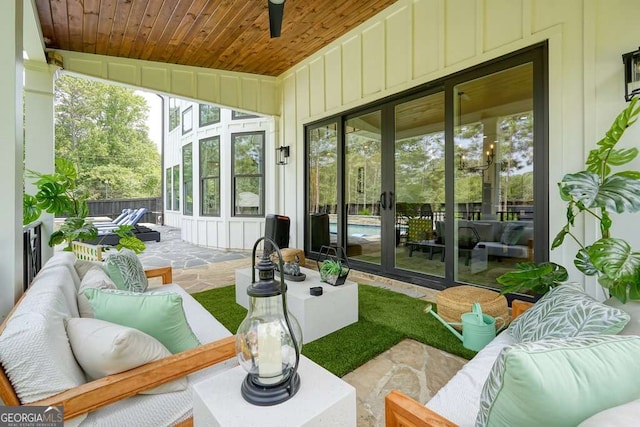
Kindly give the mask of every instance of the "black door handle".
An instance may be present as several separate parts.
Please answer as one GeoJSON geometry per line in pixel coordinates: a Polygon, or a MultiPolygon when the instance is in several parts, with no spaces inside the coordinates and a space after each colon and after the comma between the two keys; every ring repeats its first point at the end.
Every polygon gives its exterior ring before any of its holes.
{"type": "Polygon", "coordinates": [[[383,210],[387,209],[386,202],[386,192],[382,192],[379,199],[380,205],[383,210]]]}
{"type": "Polygon", "coordinates": [[[394,194],[393,192],[389,192],[389,209],[392,209],[394,205],[394,194]]]}

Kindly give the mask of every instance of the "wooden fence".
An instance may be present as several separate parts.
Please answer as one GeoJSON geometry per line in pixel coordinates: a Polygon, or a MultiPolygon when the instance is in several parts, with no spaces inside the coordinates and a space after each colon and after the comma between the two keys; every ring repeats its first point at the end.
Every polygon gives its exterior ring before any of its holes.
{"type": "Polygon", "coordinates": [[[123,209],[133,209],[145,207],[148,211],[139,222],[142,223],[150,223],[159,224],[163,222],[162,213],[162,198],[156,198],[119,199],[99,200],[94,200],[88,201],[89,216],[106,216],[114,219],[121,213],[123,209]]]}

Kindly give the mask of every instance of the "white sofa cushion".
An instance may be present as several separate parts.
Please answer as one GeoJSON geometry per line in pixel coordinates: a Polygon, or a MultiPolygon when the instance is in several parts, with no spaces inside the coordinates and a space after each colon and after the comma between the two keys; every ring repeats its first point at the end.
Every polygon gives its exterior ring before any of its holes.
{"type": "MultiPolygon", "coordinates": [[[[135,329],[92,318],[72,318],[67,321],[66,328],[73,352],[76,359],[86,374],[88,379],[93,380],[132,369],[150,362],[171,356],[170,352],[158,341],[152,337],[135,329]]],[[[182,378],[140,393],[143,394],[155,394],[185,390],[187,386],[187,378],[182,378]]]]}
{"type": "MultiPolygon", "coordinates": [[[[81,426],[102,426],[106,427],[128,425],[155,427],[170,426],[191,416],[192,406],[191,389],[183,391],[153,395],[138,395],[110,405],[90,413],[81,426]]],[[[164,292],[175,292],[182,296],[185,313],[188,322],[199,341],[203,344],[221,339],[233,335],[229,331],[189,294],[177,284],[170,284],[154,288],[147,289],[146,293],[164,292]]],[[[209,378],[225,370],[238,365],[237,358],[232,358],[226,361],[194,373],[188,376],[189,388],[195,383],[209,378]]]]}
{"type": "Polygon", "coordinates": [[[462,427],[475,425],[480,403],[480,394],[494,362],[504,347],[518,342],[507,332],[502,332],[486,346],[455,375],[425,406],[452,421],[462,427]]]}
{"type": "Polygon", "coordinates": [[[634,427],[638,426],[640,414],[640,399],[632,401],[606,410],[604,410],[594,415],[580,423],[578,427],[634,427]]]}
{"type": "Polygon", "coordinates": [[[31,402],[45,398],[82,384],[86,382],[84,373],[74,358],[65,330],[64,321],[72,316],[65,290],[70,285],[75,295],[75,289],[68,270],[62,264],[41,271],[7,323],[5,329],[0,337],[0,360],[18,396],[23,403],[31,402]]]}

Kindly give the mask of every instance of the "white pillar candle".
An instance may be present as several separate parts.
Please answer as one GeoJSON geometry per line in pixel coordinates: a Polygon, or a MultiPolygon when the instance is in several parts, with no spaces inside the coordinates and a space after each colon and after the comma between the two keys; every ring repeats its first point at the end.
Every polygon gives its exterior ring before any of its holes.
{"type": "Polygon", "coordinates": [[[282,364],[281,341],[281,328],[276,322],[264,324],[259,324],[257,329],[258,335],[258,371],[261,382],[265,384],[273,384],[279,382],[282,378],[282,364]]]}

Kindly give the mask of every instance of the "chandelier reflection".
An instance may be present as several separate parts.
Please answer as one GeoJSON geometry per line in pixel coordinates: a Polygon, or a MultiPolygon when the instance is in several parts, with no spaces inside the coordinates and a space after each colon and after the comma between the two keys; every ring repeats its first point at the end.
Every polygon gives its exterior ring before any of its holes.
{"type": "Polygon", "coordinates": [[[488,169],[493,164],[495,157],[494,146],[495,145],[491,144],[489,150],[485,152],[486,157],[483,164],[468,165],[463,153],[459,155],[459,161],[458,170],[463,171],[475,172],[480,171],[484,171],[488,169]]]}

